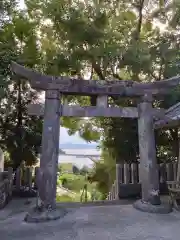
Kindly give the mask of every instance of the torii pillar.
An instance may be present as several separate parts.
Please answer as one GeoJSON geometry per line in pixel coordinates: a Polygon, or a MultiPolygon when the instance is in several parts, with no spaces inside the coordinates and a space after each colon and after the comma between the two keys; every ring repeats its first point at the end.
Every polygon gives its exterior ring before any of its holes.
{"type": "Polygon", "coordinates": [[[142,99],[138,106],[138,128],[139,142],[140,164],[140,179],[142,191],[142,199],[135,202],[134,207],[139,210],[146,212],[155,213],[168,213],[172,211],[171,205],[166,205],[161,203],[159,191],[159,170],[156,157],[156,147],[155,142],[154,125],[152,113],[152,100],[153,102],[152,96],[145,95],[142,99]]]}
{"type": "Polygon", "coordinates": [[[62,217],[66,214],[66,210],[62,208],[63,209],[56,209],[56,195],[57,173],[58,164],[59,148],[59,141],[60,119],[60,113],[59,115],[60,107],[60,94],[58,90],[46,90],[45,99],[44,121],[43,125],[42,142],[42,153],[40,159],[40,170],[38,178],[38,190],[41,206],[37,207],[25,217],[25,221],[30,222],[42,222],[51,220],[55,220],[62,217]]]}

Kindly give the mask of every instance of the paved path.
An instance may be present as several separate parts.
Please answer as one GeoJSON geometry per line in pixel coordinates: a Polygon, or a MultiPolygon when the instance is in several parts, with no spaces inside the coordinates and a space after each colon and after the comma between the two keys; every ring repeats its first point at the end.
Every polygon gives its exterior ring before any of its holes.
{"type": "Polygon", "coordinates": [[[69,213],[62,219],[45,223],[34,224],[26,223],[23,220],[25,213],[19,204],[19,211],[14,212],[6,217],[2,218],[3,212],[0,210],[0,238],[4,240],[82,240],[177,240],[180,234],[180,212],[176,212],[166,215],[160,215],[143,213],[136,210],[130,205],[100,206],[82,207],[69,209],[69,213]]]}

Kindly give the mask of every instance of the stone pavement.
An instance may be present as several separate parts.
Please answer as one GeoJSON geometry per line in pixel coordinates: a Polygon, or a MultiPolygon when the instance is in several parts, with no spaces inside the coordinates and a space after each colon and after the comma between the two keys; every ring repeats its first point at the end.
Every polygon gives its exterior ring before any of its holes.
{"type": "MultiPolygon", "coordinates": [[[[23,220],[26,213],[21,210],[17,211],[12,214],[0,219],[0,238],[3,240],[73,240],[129,240],[177,240],[180,234],[180,212],[175,212],[165,215],[160,215],[144,213],[134,209],[131,205],[110,205],[106,206],[92,206],[69,208],[69,213],[62,219],[54,221],[43,223],[34,224],[26,223],[23,220]]],[[[0,216],[3,214],[0,210],[0,216]]]]}

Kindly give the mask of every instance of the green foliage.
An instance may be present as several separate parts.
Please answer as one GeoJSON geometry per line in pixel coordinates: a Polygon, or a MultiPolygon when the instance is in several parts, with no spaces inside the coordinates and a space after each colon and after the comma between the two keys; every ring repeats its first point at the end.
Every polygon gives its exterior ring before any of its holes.
{"type": "Polygon", "coordinates": [[[88,192],[92,192],[96,187],[96,183],[91,183],[87,180],[85,176],[81,175],[72,174],[68,173],[64,173],[60,175],[58,179],[58,184],[62,184],[63,187],[67,188],[72,191],[77,193],[80,194],[80,192],[84,187],[85,184],[87,184],[87,188],[88,192]]]}
{"type": "Polygon", "coordinates": [[[102,194],[101,197],[101,199],[105,199],[104,198],[109,191],[109,190],[114,182],[114,181],[116,177],[116,162],[115,160],[108,150],[104,150],[103,152],[101,161],[98,162],[94,164],[94,166],[93,170],[89,173],[88,179],[92,184],[92,182],[96,183],[97,190],[102,194]]]}
{"type": "Polygon", "coordinates": [[[89,168],[87,166],[83,166],[80,170],[80,174],[84,176],[86,176],[89,172],[89,168]]]}
{"type": "Polygon", "coordinates": [[[74,174],[80,174],[80,170],[77,166],[73,165],[73,169],[72,170],[74,174]]]}
{"type": "Polygon", "coordinates": [[[10,69],[10,64],[12,60],[22,63],[27,66],[32,67],[36,66],[38,63],[40,58],[35,27],[35,25],[31,22],[27,13],[22,11],[18,10],[16,1],[4,1],[1,3],[3,8],[3,15],[0,17],[2,21],[0,32],[0,82],[1,86],[0,91],[0,137],[0,144],[3,150],[8,152],[11,163],[6,163],[16,168],[24,160],[28,166],[36,162],[37,156],[41,142],[42,122],[37,118],[28,116],[27,111],[27,106],[29,103],[37,101],[38,96],[36,92],[31,90],[26,81],[16,78],[18,77],[12,76],[10,69]]]}
{"type": "Polygon", "coordinates": [[[85,178],[84,176],[67,173],[62,174],[59,178],[62,182],[62,184],[64,180],[65,182],[64,187],[68,188],[68,189],[73,191],[76,192],[80,192],[81,189],[83,189],[85,182],[85,178]]]}

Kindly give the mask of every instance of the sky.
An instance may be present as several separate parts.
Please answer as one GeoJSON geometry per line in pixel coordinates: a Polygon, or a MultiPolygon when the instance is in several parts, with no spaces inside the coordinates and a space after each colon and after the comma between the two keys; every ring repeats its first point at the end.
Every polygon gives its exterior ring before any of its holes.
{"type": "Polygon", "coordinates": [[[60,127],[60,144],[61,144],[69,142],[77,144],[86,144],[86,143],[83,139],[78,136],[78,134],[72,135],[74,136],[69,136],[66,128],[62,127],[60,127]]]}
{"type": "Polygon", "coordinates": [[[22,9],[24,6],[24,0],[19,0],[19,5],[22,9]]]}

